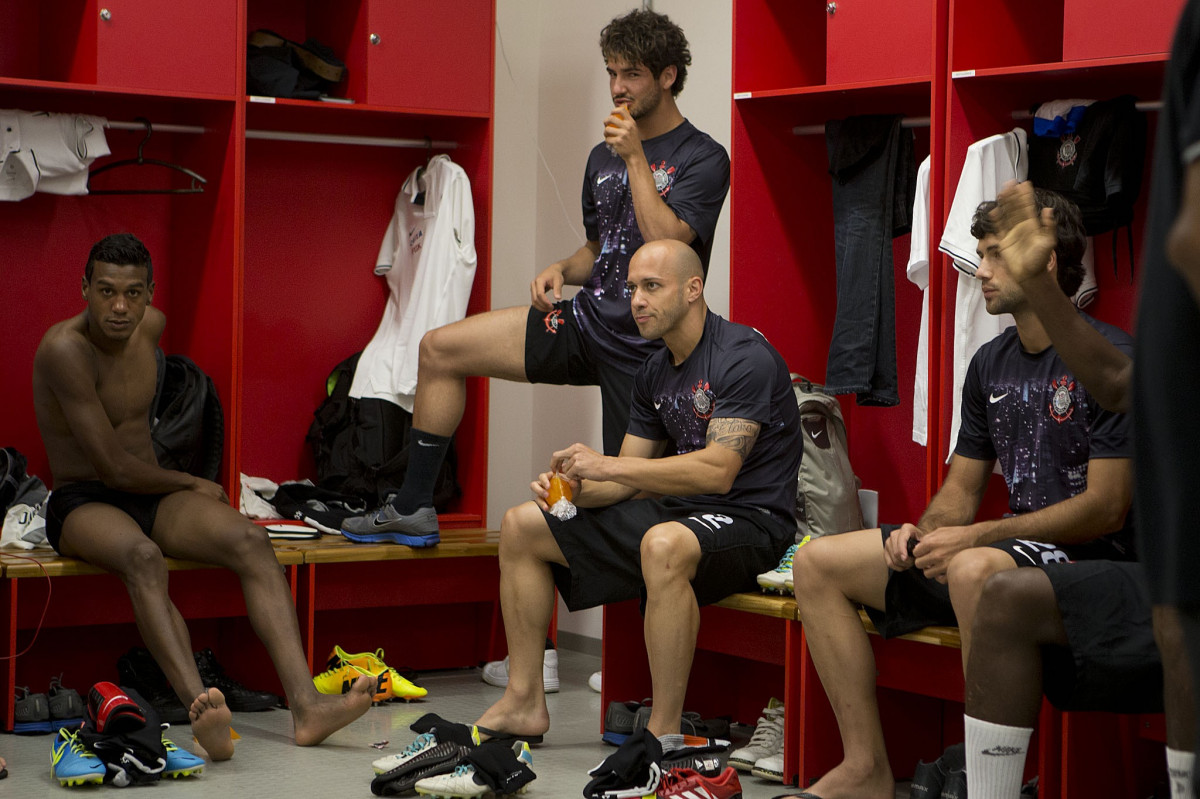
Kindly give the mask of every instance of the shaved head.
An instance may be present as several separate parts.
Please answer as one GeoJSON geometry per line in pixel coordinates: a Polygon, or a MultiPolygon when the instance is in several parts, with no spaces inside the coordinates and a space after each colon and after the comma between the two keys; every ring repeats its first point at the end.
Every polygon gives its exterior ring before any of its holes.
{"type": "Polygon", "coordinates": [[[637,250],[630,262],[631,271],[635,264],[650,266],[666,271],[672,276],[684,281],[692,277],[704,278],[704,269],[699,257],[689,245],[674,239],[659,239],[645,244],[637,250]]]}

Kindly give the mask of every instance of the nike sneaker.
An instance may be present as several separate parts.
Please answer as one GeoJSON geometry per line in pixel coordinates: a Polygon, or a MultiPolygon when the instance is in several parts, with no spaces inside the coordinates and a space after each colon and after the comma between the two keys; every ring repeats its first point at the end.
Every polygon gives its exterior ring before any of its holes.
{"type": "Polygon", "coordinates": [[[85,746],[78,735],[78,731],[60,728],[57,736],[52,745],[52,775],[62,786],[67,787],[89,784],[99,784],[103,782],[106,771],[104,763],[90,750],[85,746]]]}
{"type": "Polygon", "coordinates": [[[85,706],[77,690],[63,687],[61,683],[62,674],[51,679],[47,695],[52,729],[57,729],[63,727],[76,728],[82,724],[85,711],[85,706]]]}
{"type": "Polygon", "coordinates": [[[465,746],[448,741],[429,747],[425,747],[398,765],[374,778],[371,784],[372,794],[379,796],[393,796],[404,795],[411,791],[418,782],[454,771],[460,764],[467,750],[465,746]]]}
{"type": "Polygon", "coordinates": [[[786,578],[791,577],[793,557],[800,544],[792,544],[786,551],[779,564],[773,569],[757,576],[757,582],[765,593],[792,593],[786,586],[786,578]]]}
{"type": "MultiPolygon", "coordinates": [[[[434,797],[438,799],[471,799],[491,794],[497,797],[512,795],[512,793],[493,792],[489,785],[477,774],[475,765],[463,761],[452,772],[425,778],[415,783],[415,789],[418,794],[434,797]]],[[[516,741],[512,747],[518,761],[528,767],[532,766],[532,755],[528,744],[523,741],[516,741]]],[[[521,793],[528,783],[524,783],[514,793],[521,793]]]]}
{"type": "Polygon", "coordinates": [[[604,732],[602,738],[603,742],[620,747],[634,730],[636,715],[642,708],[642,704],[638,702],[620,702],[614,701],[609,703],[604,716],[604,732]]]}
{"type": "Polygon", "coordinates": [[[658,799],[742,799],[742,790],[737,772],[732,767],[728,767],[717,777],[709,777],[690,769],[675,768],[665,773],[657,789],[658,799]]]}
{"type": "Polygon", "coordinates": [[[14,706],[14,733],[46,733],[54,730],[50,720],[50,709],[47,695],[42,693],[31,694],[28,687],[18,686],[14,706]]]}
{"type": "Polygon", "coordinates": [[[782,759],[784,727],[784,704],[773,697],[760,717],[750,740],[747,745],[736,750],[730,755],[728,764],[741,771],[752,771],[755,765],[761,759],[778,753],[782,759]]]}
{"type": "Polygon", "coordinates": [[[340,661],[313,678],[314,684],[319,693],[331,695],[347,694],[360,676],[367,676],[375,681],[374,691],[372,700],[375,705],[381,704],[391,699],[390,677],[386,671],[373,675],[358,667],[340,661]]]}
{"type": "Polygon", "coordinates": [[[422,698],[427,695],[427,689],[418,686],[398,673],[395,669],[388,666],[384,661],[384,650],[381,648],[372,653],[347,654],[340,646],[335,645],[334,649],[329,658],[329,665],[333,665],[335,659],[356,666],[374,676],[386,671],[390,682],[392,698],[402,699],[406,701],[422,698]]]}
{"type": "Polygon", "coordinates": [[[162,742],[166,750],[166,764],[162,773],[164,777],[176,778],[194,776],[202,773],[205,763],[203,759],[179,747],[166,737],[166,731],[170,724],[162,724],[163,730],[162,742]]]}
{"type": "Polygon", "coordinates": [[[390,504],[385,504],[380,508],[362,516],[348,518],[342,523],[341,532],[348,539],[357,543],[372,543],[389,542],[419,548],[436,545],[440,540],[436,510],[431,507],[421,508],[410,514],[401,514],[390,504]]]}
{"type": "Polygon", "coordinates": [[[392,770],[402,765],[418,755],[438,745],[438,741],[432,732],[421,734],[407,747],[400,753],[383,757],[373,762],[373,771],[378,775],[392,770]]]}

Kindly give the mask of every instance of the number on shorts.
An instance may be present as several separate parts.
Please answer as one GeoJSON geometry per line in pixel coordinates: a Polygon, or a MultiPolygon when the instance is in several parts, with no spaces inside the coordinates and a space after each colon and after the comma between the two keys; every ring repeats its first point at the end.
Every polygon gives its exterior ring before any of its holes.
{"type": "Polygon", "coordinates": [[[721,526],[732,524],[734,519],[726,515],[718,514],[704,514],[701,516],[694,516],[690,518],[706,526],[715,531],[719,530],[721,526]]]}

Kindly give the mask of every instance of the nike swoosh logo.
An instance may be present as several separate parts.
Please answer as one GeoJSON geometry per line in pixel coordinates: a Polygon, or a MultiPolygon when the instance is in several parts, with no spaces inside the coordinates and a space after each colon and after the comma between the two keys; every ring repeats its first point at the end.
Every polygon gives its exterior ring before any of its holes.
{"type": "Polygon", "coordinates": [[[656,410],[660,409],[661,405],[661,401],[654,401],[654,406],[656,410]]]}
{"type": "Polygon", "coordinates": [[[821,431],[819,430],[815,430],[817,431],[811,431],[810,434],[811,438],[815,440],[819,437],[821,431]]]}
{"type": "Polygon", "coordinates": [[[601,184],[613,176],[611,173],[598,177],[597,181],[597,185],[601,184]]]}
{"type": "Polygon", "coordinates": [[[425,447],[436,447],[439,446],[435,443],[426,442],[418,439],[418,445],[425,447]]]}
{"type": "Polygon", "coordinates": [[[994,394],[989,395],[989,403],[994,404],[998,402],[1007,396],[1011,392],[1006,392],[998,397],[994,394]]]}

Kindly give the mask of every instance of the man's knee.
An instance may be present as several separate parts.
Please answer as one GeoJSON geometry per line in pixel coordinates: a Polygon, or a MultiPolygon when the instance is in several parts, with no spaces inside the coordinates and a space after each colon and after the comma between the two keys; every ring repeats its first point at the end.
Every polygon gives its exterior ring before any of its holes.
{"type": "MultiPolygon", "coordinates": [[[[456,329],[456,325],[452,323],[426,332],[422,337],[419,347],[419,368],[427,373],[447,374],[458,374],[459,357],[462,352],[462,332],[456,329]]],[[[486,348],[486,343],[478,343],[480,349],[486,348]]]]}
{"type": "Polygon", "coordinates": [[[640,547],[640,555],[643,575],[649,588],[650,582],[672,577],[689,580],[694,577],[701,553],[698,541],[694,532],[682,524],[671,522],[652,526],[643,536],[640,547]]]}
{"type": "Polygon", "coordinates": [[[548,525],[543,514],[534,502],[526,502],[508,509],[502,519],[499,544],[499,557],[503,559],[534,553],[543,542],[543,535],[549,535],[548,525]]]}
{"type": "Polygon", "coordinates": [[[1007,637],[1024,632],[1033,633],[1038,629],[1040,621],[1059,614],[1054,594],[1048,578],[1040,568],[1015,568],[993,573],[982,585],[972,629],[975,635],[1001,635],[1007,637]]]}
{"type": "Polygon", "coordinates": [[[160,548],[149,538],[128,548],[120,560],[118,575],[128,587],[146,587],[165,582],[167,577],[167,570],[165,558],[160,548]]]}
{"type": "Polygon", "coordinates": [[[945,575],[952,598],[956,596],[977,595],[992,576],[1007,570],[1014,570],[1016,565],[1011,556],[1001,550],[990,547],[976,547],[961,551],[951,559],[945,575]]]}

